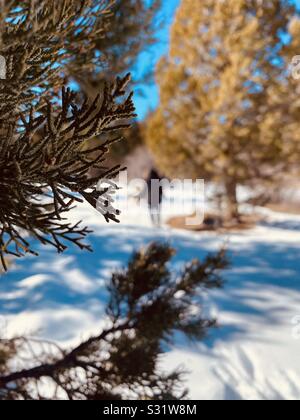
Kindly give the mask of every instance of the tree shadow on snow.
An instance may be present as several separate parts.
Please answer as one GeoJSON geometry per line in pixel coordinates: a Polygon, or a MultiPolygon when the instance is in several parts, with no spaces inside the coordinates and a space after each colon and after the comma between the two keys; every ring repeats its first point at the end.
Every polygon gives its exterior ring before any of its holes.
{"type": "MultiPolygon", "coordinates": [[[[105,284],[114,270],[125,266],[133,251],[154,241],[168,241],[178,252],[174,260],[174,270],[178,270],[185,263],[194,258],[203,258],[207,253],[220,249],[226,238],[210,234],[204,235],[180,233],[169,229],[159,230],[143,227],[121,226],[101,226],[89,239],[94,250],[93,254],[72,248],[65,255],[57,255],[54,250],[40,247],[40,258],[30,257],[17,261],[15,267],[7,274],[1,277],[0,286],[0,313],[5,316],[20,314],[26,311],[37,312],[47,310],[54,315],[58,310],[73,309],[83,313],[91,313],[95,321],[104,317],[103,309],[108,297],[105,284]]],[[[295,308],[300,307],[300,244],[292,243],[273,244],[268,241],[249,241],[240,246],[241,235],[234,235],[227,250],[233,267],[224,274],[226,282],[223,290],[210,292],[204,298],[203,302],[208,314],[217,316],[219,323],[219,330],[211,332],[204,344],[208,347],[213,347],[216,341],[228,341],[234,335],[249,334],[247,322],[232,322],[223,314],[235,314],[246,318],[253,317],[271,326],[282,322],[282,312],[286,313],[285,298],[290,302],[293,295],[295,308]],[[282,300],[277,302],[272,296],[279,289],[282,300]]],[[[69,316],[64,319],[63,311],[59,323],[65,326],[66,333],[77,322],[69,316]]],[[[56,339],[55,328],[48,327],[47,331],[51,331],[52,338],[56,339]]],[[[185,341],[182,337],[179,344],[185,346],[185,341]]],[[[64,336],[61,331],[59,337],[64,336]]],[[[47,322],[52,322],[51,317],[47,322]]]]}

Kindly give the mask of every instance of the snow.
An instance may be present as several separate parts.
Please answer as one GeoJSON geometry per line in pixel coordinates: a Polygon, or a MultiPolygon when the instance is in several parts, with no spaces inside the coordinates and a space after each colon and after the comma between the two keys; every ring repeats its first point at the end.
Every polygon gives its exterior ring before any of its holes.
{"type": "Polygon", "coordinates": [[[0,327],[9,336],[22,333],[37,334],[41,337],[58,341],[63,345],[72,345],[98,331],[105,325],[104,305],[107,298],[105,284],[110,275],[117,267],[124,266],[133,251],[155,240],[167,241],[179,251],[173,262],[174,269],[180,268],[181,264],[226,246],[233,266],[223,274],[227,284],[222,290],[210,292],[205,298],[206,312],[217,317],[219,325],[203,342],[191,343],[181,336],[176,338],[176,343],[163,358],[162,367],[168,369],[183,366],[188,372],[185,379],[192,399],[211,400],[261,400],[300,399],[300,217],[260,210],[266,215],[266,221],[249,231],[227,234],[185,232],[164,227],[160,229],[152,229],[146,209],[136,207],[135,202],[130,200],[128,211],[121,215],[121,224],[107,224],[98,213],[85,204],[81,205],[72,214],[73,220],[82,220],[95,230],[89,239],[95,252],[91,254],[72,248],[68,253],[58,256],[52,249],[40,247],[41,256],[37,258],[31,257],[15,262],[9,273],[0,277],[0,327]]]}

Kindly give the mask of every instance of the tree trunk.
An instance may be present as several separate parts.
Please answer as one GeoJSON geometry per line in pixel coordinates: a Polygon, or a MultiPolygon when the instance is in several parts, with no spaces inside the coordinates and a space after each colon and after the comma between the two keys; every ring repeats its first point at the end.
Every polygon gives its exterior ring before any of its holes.
{"type": "Polygon", "coordinates": [[[226,219],[232,221],[230,220],[235,220],[239,221],[240,220],[239,213],[239,209],[237,195],[237,184],[233,181],[229,180],[231,181],[229,181],[225,183],[226,198],[226,219]]]}

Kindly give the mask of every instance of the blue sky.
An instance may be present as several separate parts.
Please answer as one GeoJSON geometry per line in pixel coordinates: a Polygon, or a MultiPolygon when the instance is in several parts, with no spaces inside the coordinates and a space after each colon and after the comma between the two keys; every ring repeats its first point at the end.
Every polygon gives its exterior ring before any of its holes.
{"type": "MultiPolygon", "coordinates": [[[[139,73],[143,73],[144,69],[150,67],[154,68],[159,58],[167,52],[169,47],[169,39],[170,27],[172,23],[175,11],[181,0],[163,0],[161,15],[164,19],[164,23],[163,28],[159,31],[158,36],[159,42],[147,53],[142,53],[139,58],[137,69],[139,73]]],[[[158,90],[155,82],[147,85],[143,85],[141,91],[137,89],[134,97],[138,116],[138,119],[143,119],[149,111],[155,109],[158,103],[158,90]]]]}

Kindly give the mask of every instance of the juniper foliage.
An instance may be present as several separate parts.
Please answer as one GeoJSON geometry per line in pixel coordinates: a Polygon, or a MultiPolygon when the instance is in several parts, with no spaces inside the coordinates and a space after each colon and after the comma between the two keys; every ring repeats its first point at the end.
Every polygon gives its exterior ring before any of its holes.
{"type": "Polygon", "coordinates": [[[52,343],[42,342],[26,338],[18,338],[0,341],[0,399],[64,399],[75,400],[132,399],[145,399],[162,400],[183,398],[186,394],[183,384],[184,372],[181,368],[171,372],[163,372],[159,365],[160,359],[167,345],[173,344],[174,332],[181,332],[191,339],[202,339],[210,328],[216,326],[216,321],[205,317],[201,301],[203,291],[221,287],[223,282],[219,272],[229,265],[223,252],[208,257],[203,261],[195,260],[185,266],[179,274],[170,274],[169,263],[175,253],[169,245],[156,243],[141,251],[134,254],[127,268],[112,275],[108,288],[110,298],[106,308],[107,319],[106,326],[99,335],[92,337],[70,350],[63,349],[52,343]],[[17,354],[19,370],[11,371],[17,354]],[[29,355],[23,362],[19,354],[29,355]],[[41,387],[46,381],[47,387],[41,387]]]}
{"type": "MultiPolygon", "coordinates": [[[[105,188],[96,189],[99,180],[114,177],[120,168],[116,167],[108,169],[104,164],[109,145],[122,138],[120,131],[129,126],[128,122],[134,117],[132,94],[125,94],[130,79],[129,75],[104,85],[96,98],[80,98],[64,86],[66,75],[79,69],[89,71],[102,63],[103,59],[95,47],[96,40],[104,36],[113,3],[107,0],[72,1],[66,0],[60,2],[27,0],[23,2],[4,1],[0,11],[0,53],[6,60],[6,78],[0,81],[0,260],[6,270],[5,256],[12,255],[19,257],[27,253],[37,254],[30,245],[32,237],[44,244],[51,244],[61,253],[70,241],[82,248],[90,249],[83,241],[88,232],[87,228],[71,224],[63,217],[75,202],[86,200],[96,207],[97,201],[107,192],[105,188]],[[90,58],[84,65],[74,58],[83,53],[90,58]],[[97,143],[89,143],[90,138],[97,138],[97,143]],[[90,173],[97,173],[97,177],[91,177],[90,173]]],[[[106,220],[117,220],[117,212],[110,207],[104,214],[106,220]]]]}

